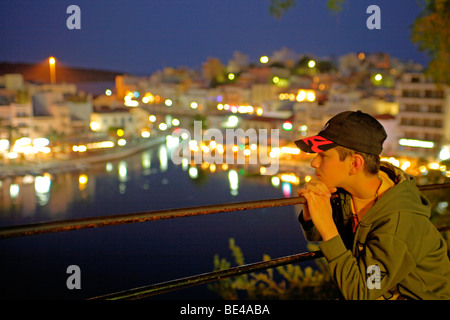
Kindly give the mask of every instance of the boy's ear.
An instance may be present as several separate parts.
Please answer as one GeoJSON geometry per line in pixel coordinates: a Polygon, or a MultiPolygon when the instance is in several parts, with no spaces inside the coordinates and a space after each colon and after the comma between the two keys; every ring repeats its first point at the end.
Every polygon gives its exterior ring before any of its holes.
{"type": "Polygon", "coordinates": [[[364,159],[361,155],[357,154],[353,154],[355,155],[352,155],[352,160],[350,163],[350,174],[355,174],[364,168],[364,159]]]}

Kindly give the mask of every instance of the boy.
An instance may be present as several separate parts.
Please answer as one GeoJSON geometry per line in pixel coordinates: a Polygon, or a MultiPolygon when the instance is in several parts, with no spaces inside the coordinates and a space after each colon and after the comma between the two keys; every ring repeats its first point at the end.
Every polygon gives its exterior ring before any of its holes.
{"type": "Polygon", "coordinates": [[[322,241],[320,248],[328,263],[330,271],[345,299],[450,299],[450,263],[447,254],[447,246],[440,234],[430,221],[430,208],[428,200],[419,194],[414,178],[388,163],[380,165],[380,156],[383,142],[386,138],[386,132],[380,123],[370,115],[360,112],[345,111],[331,118],[318,135],[295,141],[296,145],[304,152],[318,154],[311,163],[318,178],[310,181],[299,192],[307,201],[299,218],[308,241],[322,241]]]}

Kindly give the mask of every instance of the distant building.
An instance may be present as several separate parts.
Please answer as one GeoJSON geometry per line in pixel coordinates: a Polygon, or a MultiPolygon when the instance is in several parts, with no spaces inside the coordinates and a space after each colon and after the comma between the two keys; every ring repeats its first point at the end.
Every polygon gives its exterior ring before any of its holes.
{"type": "Polygon", "coordinates": [[[130,136],[137,135],[142,127],[140,124],[139,117],[138,113],[131,112],[132,109],[128,108],[118,108],[112,109],[108,107],[101,107],[103,108],[98,108],[90,115],[91,127],[92,131],[104,133],[108,134],[109,133],[115,134],[119,129],[123,130],[123,135],[130,136]]]}
{"type": "Polygon", "coordinates": [[[431,157],[437,157],[443,147],[450,144],[450,91],[448,87],[444,85],[439,86],[430,80],[422,73],[405,73],[397,83],[399,111],[397,118],[397,122],[399,145],[399,150],[403,153],[408,153],[414,156],[431,157]]]}

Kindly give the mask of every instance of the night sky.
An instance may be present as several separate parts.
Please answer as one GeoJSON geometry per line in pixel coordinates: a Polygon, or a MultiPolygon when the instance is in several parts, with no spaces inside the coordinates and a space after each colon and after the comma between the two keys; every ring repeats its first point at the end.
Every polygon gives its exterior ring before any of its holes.
{"type": "Polygon", "coordinates": [[[420,11],[418,0],[347,0],[341,13],[333,13],[327,9],[326,0],[297,0],[297,5],[279,20],[269,14],[270,0],[75,0],[68,1],[59,0],[16,0],[0,2],[0,61],[15,62],[39,63],[54,55],[60,63],[68,66],[117,71],[143,75],[152,73],[166,66],[199,68],[208,57],[218,57],[225,65],[236,50],[249,55],[251,62],[257,62],[261,55],[269,55],[283,47],[290,48],[299,54],[311,54],[320,57],[345,54],[351,52],[385,52],[402,59],[415,61],[426,65],[428,59],[424,52],[419,52],[410,40],[410,27],[420,11]],[[369,30],[366,26],[366,21],[370,15],[366,13],[367,6],[377,4],[381,10],[381,30],[369,30]],[[70,30],[65,26],[70,14],[66,13],[67,6],[77,4],[81,10],[81,30],[70,30]]]}

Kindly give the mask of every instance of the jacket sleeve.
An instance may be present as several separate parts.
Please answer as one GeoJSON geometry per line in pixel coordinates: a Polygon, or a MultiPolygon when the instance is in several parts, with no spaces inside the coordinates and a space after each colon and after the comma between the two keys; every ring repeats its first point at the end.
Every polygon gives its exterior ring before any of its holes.
{"type": "Polygon", "coordinates": [[[316,229],[311,219],[306,221],[303,218],[303,210],[302,210],[298,218],[299,221],[302,227],[302,228],[305,238],[307,241],[316,242],[322,241],[321,235],[320,234],[316,229]]]}
{"type": "Polygon", "coordinates": [[[376,299],[385,294],[402,280],[415,266],[415,262],[412,256],[406,247],[405,243],[391,234],[380,234],[373,237],[367,241],[358,258],[352,255],[351,251],[346,249],[340,235],[336,236],[320,245],[321,250],[328,262],[330,271],[340,290],[345,299],[376,299]],[[371,266],[377,266],[377,274],[371,266]]]}

